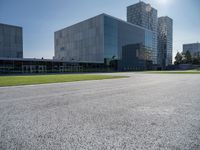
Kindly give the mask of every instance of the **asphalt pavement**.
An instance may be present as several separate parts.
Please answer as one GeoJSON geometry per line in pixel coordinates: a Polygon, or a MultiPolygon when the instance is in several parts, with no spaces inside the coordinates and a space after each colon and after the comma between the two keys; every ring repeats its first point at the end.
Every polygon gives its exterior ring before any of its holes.
{"type": "Polygon", "coordinates": [[[129,73],[121,73],[113,75],[126,75],[130,78],[100,80],[92,81],[83,81],[67,83],[61,83],[38,85],[3,87],[0,88],[0,150],[135,150],[200,150],[200,75],[183,75],[151,74],[129,73]]]}

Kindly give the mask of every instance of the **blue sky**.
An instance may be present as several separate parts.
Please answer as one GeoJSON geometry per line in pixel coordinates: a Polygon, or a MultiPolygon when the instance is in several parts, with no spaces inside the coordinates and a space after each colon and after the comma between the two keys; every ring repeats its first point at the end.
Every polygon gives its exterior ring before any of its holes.
{"type": "MultiPolygon", "coordinates": [[[[121,19],[126,20],[126,7],[139,1],[140,0],[0,0],[0,23],[4,23],[16,25],[23,27],[24,57],[47,58],[52,58],[54,54],[54,32],[60,29],[71,25],[102,13],[106,13],[121,19]]],[[[158,16],[167,16],[171,17],[174,21],[174,54],[178,51],[182,51],[182,43],[191,43],[199,41],[200,43],[200,0],[142,0],[145,2],[149,3],[158,10],[158,16]]]]}

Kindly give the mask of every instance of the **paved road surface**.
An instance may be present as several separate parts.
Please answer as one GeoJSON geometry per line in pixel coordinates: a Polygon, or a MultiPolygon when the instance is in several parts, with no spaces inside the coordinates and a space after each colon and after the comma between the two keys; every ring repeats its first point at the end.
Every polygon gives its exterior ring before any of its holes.
{"type": "MultiPolygon", "coordinates": [[[[153,75],[128,73],[131,78],[94,81],[88,81],[29,86],[9,87],[0,88],[0,150],[7,150],[63,150],[101,150],[120,149],[130,150],[134,149],[145,150],[200,150],[200,75],[153,75]]],[[[127,75],[126,73],[121,75],[127,75]]]]}

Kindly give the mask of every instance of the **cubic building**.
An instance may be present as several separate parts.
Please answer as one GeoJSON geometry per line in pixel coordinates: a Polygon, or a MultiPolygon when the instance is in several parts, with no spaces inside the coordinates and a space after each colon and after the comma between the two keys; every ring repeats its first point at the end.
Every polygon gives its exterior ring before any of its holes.
{"type": "MultiPolygon", "coordinates": [[[[79,23],[55,32],[55,55],[54,59],[63,60],[71,62],[85,62],[104,63],[108,65],[114,60],[118,60],[118,65],[120,66],[120,70],[126,70],[124,65],[122,59],[123,48],[129,45],[139,44],[144,50],[145,48],[146,55],[151,55],[153,48],[153,33],[152,31],[137,25],[135,25],[105,14],[102,14],[79,23]]],[[[131,65],[125,67],[133,70],[138,69],[146,68],[138,64],[131,65]]],[[[129,47],[129,50],[135,51],[137,49],[134,47],[129,47]]],[[[149,60],[143,58],[143,61],[151,61],[151,57],[148,56],[149,60]]]]}
{"type": "Polygon", "coordinates": [[[172,65],[172,59],[173,51],[172,53],[173,45],[173,20],[170,18],[166,16],[164,17],[159,17],[158,20],[158,52],[158,64],[164,69],[166,66],[171,65],[172,65]]]}
{"type": "Polygon", "coordinates": [[[154,64],[157,64],[157,10],[150,6],[152,5],[148,4],[147,4],[141,1],[140,2],[133,5],[127,7],[127,22],[134,24],[135,24],[142,27],[150,30],[153,31],[153,38],[152,36],[153,44],[153,50],[151,56],[154,64]]]}
{"type": "Polygon", "coordinates": [[[190,52],[193,58],[196,57],[200,57],[200,43],[196,42],[198,43],[184,44],[183,47],[183,53],[186,53],[188,50],[190,52]]]}
{"type": "Polygon", "coordinates": [[[0,58],[23,58],[23,44],[22,31],[22,27],[15,26],[11,25],[3,24],[0,23],[0,58]]]}

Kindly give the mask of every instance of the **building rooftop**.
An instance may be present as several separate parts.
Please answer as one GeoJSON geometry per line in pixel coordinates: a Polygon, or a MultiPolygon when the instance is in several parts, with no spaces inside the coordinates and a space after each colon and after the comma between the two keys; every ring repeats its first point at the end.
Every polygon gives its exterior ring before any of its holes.
{"type": "Polygon", "coordinates": [[[200,43],[198,42],[194,43],[192,43],[184,44],[182,45],[196,45],[194,44],[200,45],[200,43]]]}
{"type": "Polygon", "coordinates": [[[141,5],[146,5],[151,6],[152,10],[153,9],[157,11],[158,10],[153,7],[152,8],[151,4],[143,2],[144,1],[138,1],[140,2],[127,6],[127,8],[130,7],[139,5],[143,6],[141,5]]]}
{"type": "Polygon", "coordinates": [[[20,26],[12,25],[8,24],[0,23],[0,26],[6,26],[18,28],[23,28],[20,26]]]}
{"type": "Polygon", "coordinates": [[[92,17],[83,21],[81,21],[72,25],[69,26],[56,31],[54,32],[59,32],[60,31],[68,28],[83,22],[94,18],[102,16],[106,16],[116,20],[130,25],[138,28],[150,31],[152,31],[148,29],[135,24],[133,24],[124,20],[118,18],[104,13],[101,14],[93,17],[92,17]]]}

